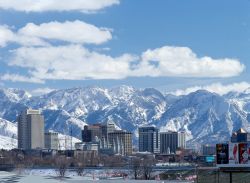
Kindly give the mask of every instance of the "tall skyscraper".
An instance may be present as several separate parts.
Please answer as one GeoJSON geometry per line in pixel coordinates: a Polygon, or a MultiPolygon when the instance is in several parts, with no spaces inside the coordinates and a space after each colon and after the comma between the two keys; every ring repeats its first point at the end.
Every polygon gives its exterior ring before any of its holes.
{"type": "Polygon", "coordinates": [[[160,140],[159,137],[159,131],[156,127],[152,126],[149,126],[145,127],[140,127],[139,130],[139,151],[142,152],[146,152],[159,153],[160,140]]]}
{"type": "Polygon", "coordinates": [[[160,132],[160,153],[165,154],[175,153],[177,148],[185,148],[186,146],[186,142],[185,133],[183,132],[173,132],[169,131],[171,132],[160,132]]]}
{"type": "Polygon", "coordinates": [[[54,132],[47,132],[43,135],[45,135],[45,148],[50,149],[52,149],[57,150],[59,145],[59,142],[58,133],[54,132]]]}
{"type": "Polygon", "coordinates": [[[108,133],[108,140],[110,144],[110,147],[113,148],[114,153],[124,155],[131,155],[132,153],[132,134],[131,132],[127,132],[122,130],[116,130],[116,131],[108,133]]]}
{"type": "Polygon", "coordinates": [[[86,125],[85,125],[83,130],[82,131],[82,142],[91,142],[91,131],[90,131],[88,126],[86,125]]]}
{"type": "Polygon", "coordinates": [[[17,119],[18,125],[18,148],[25,149],[33,149],[44,148],[44,117],[41,113],[40,110],[37,110],[27,109],[20,114],[17,119]]]}
{"type": "Polygon", "coordinates": [[[238,143],[242,142],[242,143],[246,142],[250,142],[250,133],[249,133],[242,128],[240,128],[240,129],[232,134],[231,138],[231,142],[234,143],[238,143]]]}

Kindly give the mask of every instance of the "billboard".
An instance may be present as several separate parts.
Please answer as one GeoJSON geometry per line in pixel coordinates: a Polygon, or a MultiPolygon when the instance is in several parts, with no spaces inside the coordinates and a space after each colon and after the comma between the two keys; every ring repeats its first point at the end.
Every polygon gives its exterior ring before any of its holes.
{"type": "Polygon", "coordinates": [[[240,143],[238,144],[239,158],[239,164],[248,164],[248,144],[246,143],[240,143]]]}
{"type": "Polygon", "coordinates": [[[248,142],[248,162],[250,165],[250,142],[248,142]]]}
{"type": "Polygon", "coordinates": [[[238,143],[230,143],[229,146],[229,164],[239,164],[239,157],[238,153],[239,153],[238,147],[238,143]]]}
{"type": "Polygon", "coordinates": [[[216,144],[216,155],[217,159],[216,160],[217,164],[228,164],[229,162],[229,150],[228,146],[230,145],[227,144],[216,144]]]}

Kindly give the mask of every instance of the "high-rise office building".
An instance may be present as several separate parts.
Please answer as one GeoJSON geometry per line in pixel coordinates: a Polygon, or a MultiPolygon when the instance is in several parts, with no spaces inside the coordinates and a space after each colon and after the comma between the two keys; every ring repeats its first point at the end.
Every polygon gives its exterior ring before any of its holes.
{"type": "Polygon", "coordinates": [[[91,142],[91,131],[90,131],[88,126],[86,125],[85,125],[83,130],[82,131],[82,142],[91,142]]]}
{"type": "Polygon", "coordinates": [[[183,132],[173,132],[169,131],[171,132],[160,132],[160,153],[165,154],[175,153],[177,148],[185,148],[186,146],[186,140],[185,133],[183,132]]]}
{"type": "Polygon", "coordinates": [[[103,136],[106,138],[108,138],[108,134],[115,131],[116,130],[115,125],[112,121],[109,121],[101,125],[102,131],[103,136]]]}
{"type": "Polygon", "coordinates": [[[101,124],[93,124],[95,125],[84,126],[84,130],[82,132],[82,141],[85,142],[93,142],[101,139],[102,137],[102,131],[101,124]]]}
{"type": "Polygon", "coordinates": [[[45,148],[50,149],[52,149],[57,150],[59,145],[59,142],[58,133],[54,132],[47,132],[44,134],[45,138],[45,148]]]}
{"type": "Polygon", "coordinates": [[[82,130],[82,141],[85,142],[95,142],[98,140],[100,143],[100,148],[108,148],[110,147],[108,139],[109,132],[110,133],[115,131],[115,124],[112,122],[108,121],[107,123],[103,123],[103,124],[100,123],[87,126],[88,125],[84,126],[84,130],[82,130]]]}
{"type": "Polygon", "coordinates": [[[33,149],[44,148],[44,118],[40,111],[41,110],[37,110],[27,109],[20,114],[17,119],[18,125],[18,148],[25,149],[33,149]]]}
{"type": "Polygon", "coordinates": [[[131,155],[132,153],[132,134],[131,132],[127,132],[122,130],[118,130],[108,133],[108,140],[110,144],[110,147],[113,148],[114,153],[116,154],[127,155],[131,155]]]}
{"type": "Polygon", "coordinates": [[[152,126],[148,126],[146,127],[140,127],[139,130],[139,151],[142,152],[146,152],[159,153],[160,145],[159,131],[156,127],[152,126]]]}
{"type": "Polygon", "coordinates": [[[111,146],[109,140],[109,133],[111,133],[115,131],[116,131],[115,124],[115,123],[111,121],[107,121],[106,123],[102,124],[101,129],[102,127],[102,146],[100,147],[107,148],[111,148],[111,146]]]}
{"type": "Polygon", "coordinates": [[[234,143],[238,143],[243,142],[241,143],[250,142],[250,133],[246,132],[243,128],[240,128],[240,129],[232,134],[231,138],[231,142],[234,143]]]}

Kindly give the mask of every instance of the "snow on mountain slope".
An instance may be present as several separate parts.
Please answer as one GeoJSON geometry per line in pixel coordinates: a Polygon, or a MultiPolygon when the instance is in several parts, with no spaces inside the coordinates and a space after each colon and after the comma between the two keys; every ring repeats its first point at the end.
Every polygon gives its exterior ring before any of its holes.
{"type": "Polygon", "coordinates": [[[30,96],[31,98],[30,94],[22,90],[16,89],[0,89],[0,118],[3,118],[8,120],[9,121],[15,121],[16,117],[20,111],[21,111],[26,108],[25,104],[24,104],[26,100],[29,100],[30,96]]]}
{"type": "Polygon", "coordinates": [[[17,139],[15,139],[5,136],[0,135],[0,149],[4,149],[9,150],[15,148],[17,148],[17,139]]]}
{"type": "Polygon", "coordinates": [[[121,88],[114,88],[108,91],[113,98],[113,105],[111,105],[102,110],[98,110],[92,113],[88,114],[86,121],[91,123],[98,122],[106,122],[109,120],[114,121],[121,129],[125,129],[134,132],[140,126],[151,123],[160,118],[160,116],[166,111],[167,104],[163,95],[159,91],[150,88],[142,90],[137,90],[133,88],[129,87],[122,86],[121,88]]]}
{"type": "Polygon", "coordinates": [[[6,120],[0,118],[0,149],[9,149],[16,148],[17,146],[17,128],[16,124],[14,124],[6,120]]]}
{"type": "Polygon", "coordinates": [[[38,108],[56,110],[64,109],[66,111],[71,115],[77,117],[83,116],[92,111],[94,111],[102,109],[112,104],[110,96],[108,94],[107,89],[104,89],[96,87],[88,87],[84,88],[75,88],[62,90],[54,91],[48,94],[36,97],[34,97],[26,104],[31,107],[38,108]]]}
{"type": "Polygon", "coordinates": [[[230,103],[234,104],[239,106],[241,110],[243,110],[247,112],[250,112],[250,88],[246,90],[245,91],[240,93],[238,92],[231,92],[224,96],[230,103]]]}
{"type": "Polygon", "coordinates": [[[190,143],[198,142],[201,143],[215,143],[219,141],[221,142],[229,140],[230,136],[232,132],[242,127],[250,131],[250,127],[249,123],[246,118],[247,114],[243,111],[236,105],[229,102],[223,97],[220,96],[220,95],[203,90],[200,90],[185,96],[178,100],[166,111],[162,117],[162,119],[158,121],[157,125],[163,129],[169,129],[177,131],[181,130],[187,132],[190,143]]]}
{"type": "MultiPolygon", "coordinates": [[[[101,123],[109,121],[114,121],[119,128],[133,132],[135,141],[138,127],[144,125],[155,125],[164,130],[182,130],[186,131],[188,135],[189,143],[211,143],[228,140],[232,132],[242,127],[250,131],[249,125],[250,117],[250,92],[247,90],[241,93],[232,93],[222,96],[204,90],[200,90],[189,94],[181,96],[167,95],[165,96],[157,90],[152,88],[142,89],[136,89],[126,85],[109,89],[97,87],[82,87],[60,90],[56,90],[44,95],[34,97],[30,97],[27,93],[21,90],[8,89],[0,90],[0,117],[14,122],[18,113],[28,107],[42,110],[45,117],[45,126],[46,130],[53,130],[63,134],[70,135],[72,129],[72,135],[80,140],[81,136],[81,131],[86,124],[101,123]]],[[[0,131],[0,135],[5,134],[4,132],[0,131]]],[[[3,129],[8,128],[3,125],[3,129]]]]}
{"type": "Polygon", "coordinates": [[[8,121],[4,119],[1,119],[0,117],[0,135],[12,138],[16,138],[15,139],[17,138],[17,125],[8,121]]]}
{"type": "Polygon", "coordinates": [[[51,130],[67,135],[71,135],[71,132],[74,137],[81,138],[81,130],[85,127],[83,126],[87,125],[86,123],[79,119],[71,116],[68,112],[62,109],[63,110],[44,110],[43,113],[45,117],[45,129],[47,130],[51,130]]]}
{"type": "Polygon", "coordinates": [[[31,96],[32,95],[27,92],[23,90],[11,88],[6,89],[4,88],[5,89],[0,89],[0,96],[1,100],[5,100],[13,102],[20,102],[20,101],[29,99],[31,96]]]}

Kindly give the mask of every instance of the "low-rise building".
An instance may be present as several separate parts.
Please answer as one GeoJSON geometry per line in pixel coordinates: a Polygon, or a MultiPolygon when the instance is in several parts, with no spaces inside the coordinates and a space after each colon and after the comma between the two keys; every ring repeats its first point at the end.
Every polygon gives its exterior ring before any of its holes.
{"type": "Polygon", "coordinates": [[[47,132],[44,134],[45,142],[45,148],[48,149],[52,149],[57,150],[59,145],[59,142],[58,133],[54,132],[49,132],[51,131],[47,132]]]}

